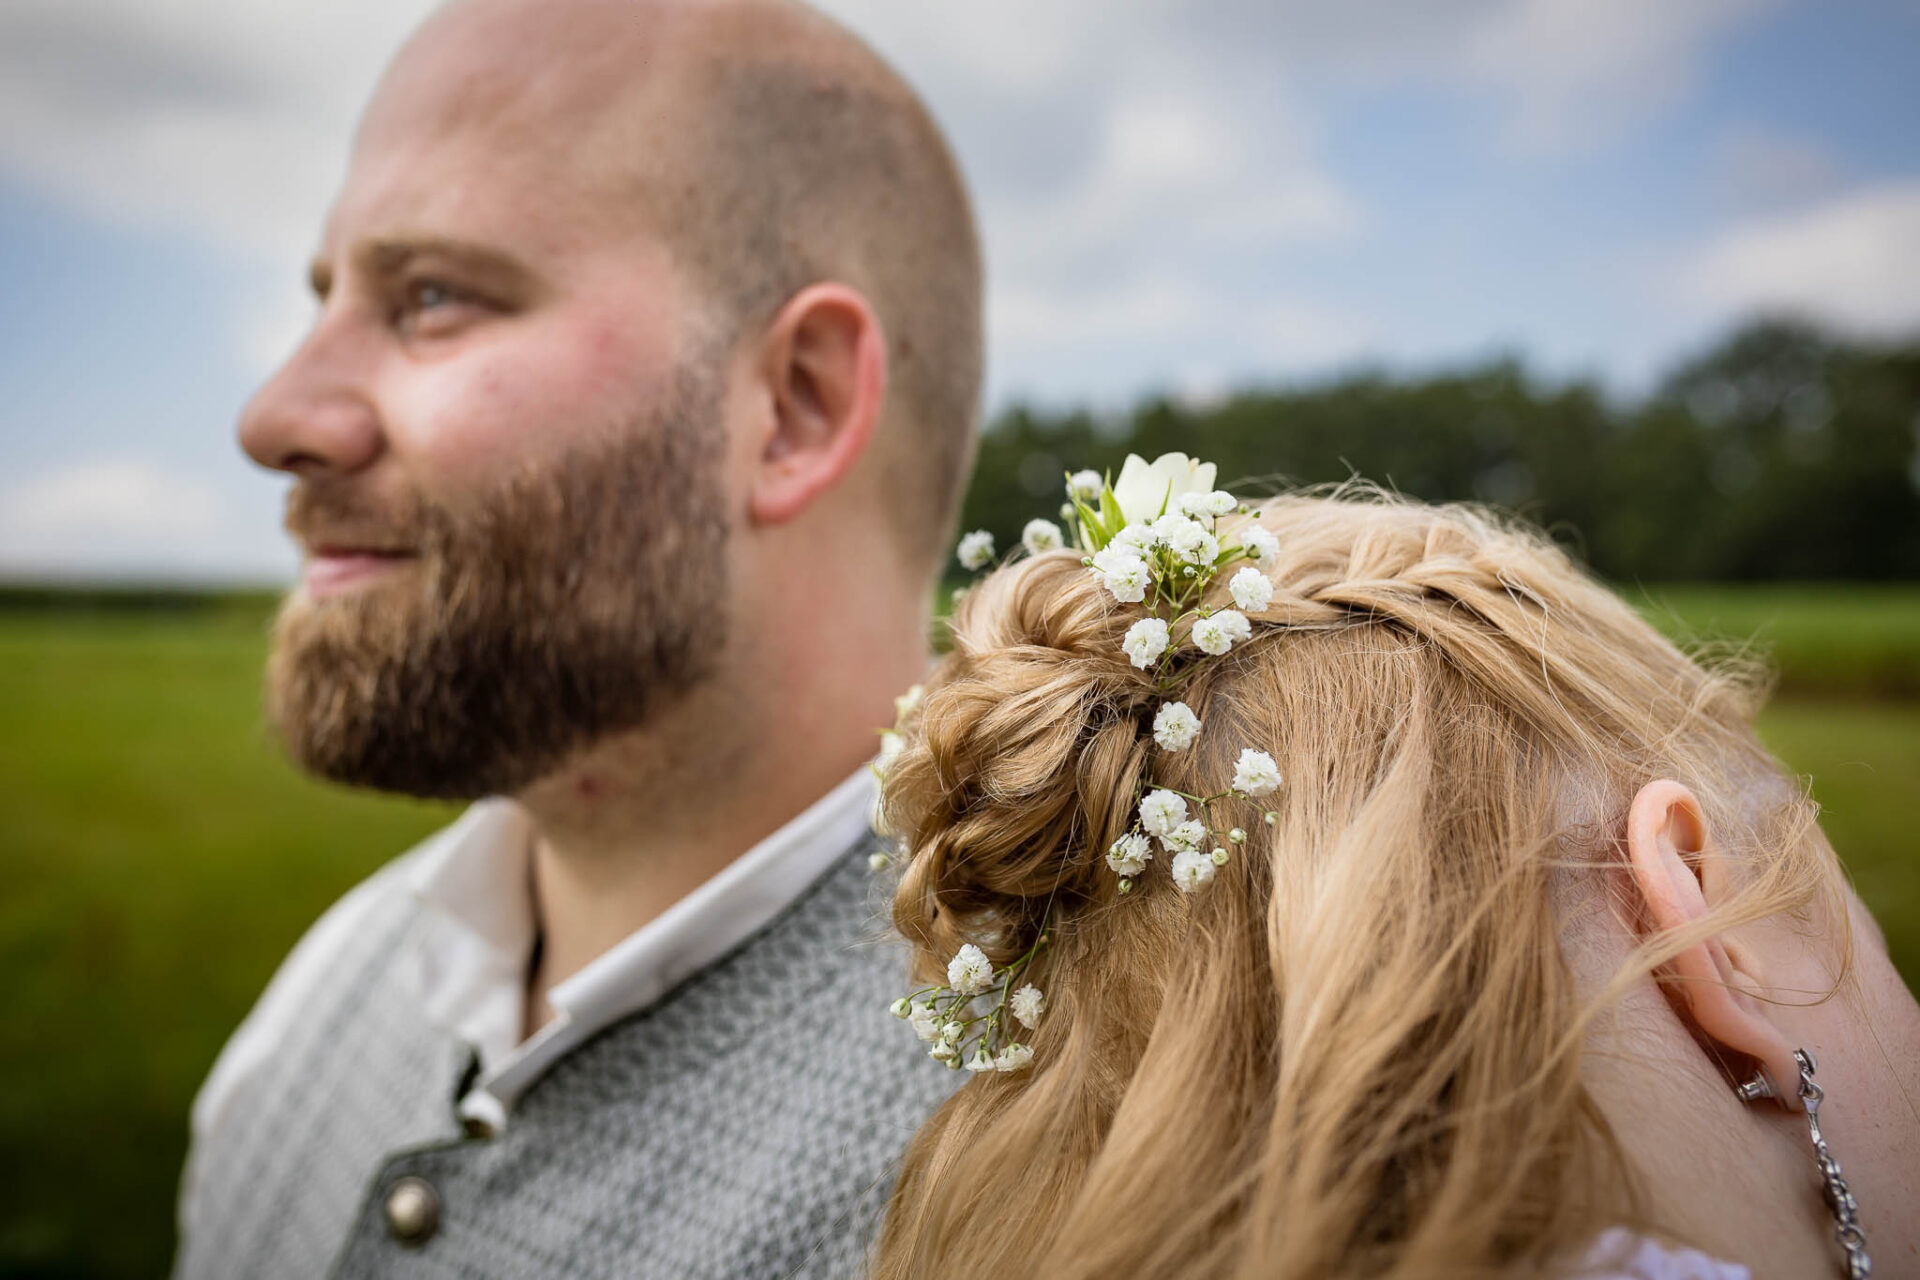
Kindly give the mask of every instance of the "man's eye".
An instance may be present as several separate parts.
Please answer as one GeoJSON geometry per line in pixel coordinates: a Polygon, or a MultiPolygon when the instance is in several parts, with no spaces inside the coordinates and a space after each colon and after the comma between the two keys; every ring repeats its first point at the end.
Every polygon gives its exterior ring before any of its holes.
{"type": "Polygon", "coordinates": [[[437,280],[423,279],[407,283],[402,287],[394,321],[404,330],[419,336],[437,336],[454,332],[474,316],[470,309],[479,304],[471,294],[437,280]]]}
{"type": "Polygon", "coordinates": [[[430,310],[460,300],[459,295],[451,288],[437,281],[426,280],[414,282],[408,285],[405,292],[406,303],[411,310],[418,311],[430,310]]]}

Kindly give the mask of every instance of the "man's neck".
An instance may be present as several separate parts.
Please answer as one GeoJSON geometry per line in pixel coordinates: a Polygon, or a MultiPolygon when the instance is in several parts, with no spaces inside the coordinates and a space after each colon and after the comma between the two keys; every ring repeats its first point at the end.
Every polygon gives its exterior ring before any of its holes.
{"type": "Polygon", "coordinates": [[[528,980],[524,1033],[530,1035],[549,1019],[548,992],[604,952],[654,919],[836,786],[874,754],[877,729],[892,721],[892,697],[923,675],[927,661],[917,636],[852,661],[820,663],[797,680],[714,679],[653,716],[645,728],[604,741],[516,797],[535,819],[532,884],[540,942],[528,980]],[[783,688],[780,698],[745,696],[742,688],[783,688]]]}

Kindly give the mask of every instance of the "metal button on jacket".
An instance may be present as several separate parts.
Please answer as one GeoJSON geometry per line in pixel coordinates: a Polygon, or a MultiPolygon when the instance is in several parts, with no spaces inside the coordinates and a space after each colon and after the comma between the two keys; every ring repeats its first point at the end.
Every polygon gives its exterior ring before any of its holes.
{"type": "Polygon", "coordinates": [[[395,1240],[406,1246],[417,1246],[426,1242],[438,1229],[440,1213],[440,1198],[432,1184],[417,1176],[407,1176],[399,1179],[389,1188],[384,1207],[388,1230],[395,1240]]]}

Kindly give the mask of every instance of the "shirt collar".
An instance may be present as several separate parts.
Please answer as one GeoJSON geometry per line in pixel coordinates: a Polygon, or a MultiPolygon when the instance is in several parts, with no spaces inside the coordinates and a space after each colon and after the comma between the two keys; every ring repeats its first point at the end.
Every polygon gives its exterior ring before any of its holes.
{"type": "Polygon", "coordinates": [[[878,785],[864,766],[649,923],[618,943],[547,993],[555,1017],[533,1037],[522,1040],[525,974],[535,935],[530,876],[533,821],[523,807],[504,797],[478,802],[421,850],[408,888],[433,921],[416,963],[424,1012],[431,1020],[472,1045],[480,1057],[481,1079],[474,1093],[492,1100],[486,1110],[499,1122],[523,1090],[579,1043],[618,1020],[645,1008],[771,922],[868,832],[878,785]]]}
{"type": "Polygon", "coordinates": [[[409,888],[416,901],[495,946],[511,948],[529,943],[533,927],[529,879],[533,826],[530,815],[511,799],[495,798],[475,803],[429,844],[411,874],[409,888]]]}

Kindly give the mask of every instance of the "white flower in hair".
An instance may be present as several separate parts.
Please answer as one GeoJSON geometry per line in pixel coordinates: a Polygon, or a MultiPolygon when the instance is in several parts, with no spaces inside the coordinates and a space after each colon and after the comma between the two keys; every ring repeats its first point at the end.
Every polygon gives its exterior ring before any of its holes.
{"type": "Polygon", "coordinates": [[[1268,753],[1245,747],[1236,762],[1233,781],[1233,789],[1245,795],[1256,797],[1270,794],[1281,785],[1282,779],[1276,763],[1268,753]]]}
{"type": "Polygon", "coordinates": [[[1229,582],[1229,590],[1236,604],[1240,609],[1257,612],[1265,609],[1271,602],[1274,592],[1273,584],[1260,570],[1250,567],[1242,567],[1229,582]]]}
{"type": "Polygon", "coordinates": [[[1043,993],[1031,984],[1023,986],[1012,995],[1009,1006],[1014,1017],[1022,1024],[1031,1029],[1037,1028],[1039,1020],[1044,1013],[1045,1001],[1043,993]]]}
{"type": "Polygon", "coordinates": [[[1007,1045],[994,1060],[995,1069],[1002,1073],[1011,1073],[1020,1071],[1030,1066],[1033,1059],[1033,1050],[1028,1046],[1015,1042],[1007,1045]]]}
{"type": "Polygon", "coordinates": [[[1164,838],[1181,823],[1187,820],[1187,804],[1184,798],[1172,790],[1156,789],[1148,793],[1138,805],[1142,825],[1150,834],[1164,838]]]}
{"type": "Polygon", "coordinates": [[[1218,489],[1208,493],[1194,492],[1181,495],[1176,507],[1185,514],[1197,518],[1212,517],[1216,518],[1233,512],[1238,507],[1238,500],[1230,493],[1218,489]]]}
{"type": "Polygon", "coordinates": [[[1067,492],[1073,500],[1089,505],[1098,501],[1104,487],[1104,480],[1100,473],[1088,469],[1077,472],[1070,476],[1067,482],[1067,492]]]}
{"type": "Polygon", "coordinates": [[[966,534],[960,539],[957,550],[958,561],[968,570],[976,570],[983,567],[994,557],[994,542],[991,532],[984,530],[977,530],[966,534]]]}
{"type": "Polygon", "coordinates": [[[1115,499],[1126,521],[1153,521],[1166,511],[1176,510],[1179,496],[1191,492],[1212,490],[1216,471],[1215,464],[1197,462],[1178,452],[1163,455],[1150,464],[1137,455],[1128,455],[1113,486],[1115,499]]]}
{"type": "Polygon", "coordinates": [[[924,686],[917,683],[909,687],[907,691],[893,700],[896,710],[896,723],[903,722],[919,709],[924,693],[924,686]]]}
{"type": "Polygon", "coordinates": [[[1170,643],[1170,633],[1167,623],[1163,619],[1150,617],[1134,622],[1125,634],[1122,646],[1135,668],[1147,669],[1165,653],[1170,643]]]}
{"type": "Polygon", "coordinates": [[[937,1060],[944,1062],[951,1062],[959,1056],[959,1049],[954,1045],[942,1039],[933,1044],[929,1052],[930,1056],[937,1060]]]}
{"type": "Polygon", "coordinates": [[[906,746],[905,737],[896,731],[887,730],[880,733],[880,748],[873,765],[874,770],[883,778],[904,751],[906,746]]]}
{"type": "Polygon", "coordinates": [[[1161,837],[1162,843],[1169,851],[1178,853],[1196,850],[1208,839],[1209,831],[1205,824],[1198,820],[1190,819],[1176,825],[1161,837]]]}
{"type": "Polygon", "coordinates": [[[1182,751],[1192,743],[1201,726],[1201,721],[1184,702],[1176,701],[1162,704],[1154,718],[1154,739],[1160,747],[1169,751],[1182,751]]]}
{"type": "Polygon", "coordinates": [[[1108,591],[1121,603],[1138,603],[1144,599],[1151,577],[1150,568],[1145,560],[1129,551],[1108,546],[1094,555],[1091,571],[1108,591]]]}
{"type": "Polygon", "coordinates": [[[1132,523],[1124,526],[1109,542],[1108,549],[1117,549],[1130,551],[1144,559],[1158,543],[1149,524],[1132,523]]]}
{"type": "Polygon", "coordinates": [[[1211,882],[1219,870],[1209,855],[1195,850],[1186,850],[1177,855],[1172,864],[1172,874],[1177,887],[1187,893],[1194,893],[1211,882]]]}
{"type": "Polygon", "coordinates": [[[1028,552],[1035,555],[1060,548],[1064,545],[1064,536],[1059,526],[1050,520],[1036,518],[1026,523],[1022,535],[1022,544],[1028,552]]]}
{"type": "Polygon", "coordinates": [[[1181,514],[1170,513],[1156,520],[1150,529],[1155,540],[1164,545],[1180,560],[1193,565],[1212,565],[1219,551],[1217,539],[1199,522],[1181,514]]]}
{"type": "Polygon", "coordinates": [[[965,1062],[965,1066],[968,1071],[979,1073],[995,1070],[995,1059],[988,1051],[984,1040],[978,1044],[973,1055],[965,1062]]]}
{"type": "Polygon", "coordinates": [[[1139,832],[1129,832],[1112,845],[1105,856],[1108,865],[1118,876],[1129,877],[1139,875],[1153,856],[1149,837],[1139,832]]]}
{"type": "Polygon", "coordinates": [[[1218,656],[1227,653],[1234,643],[1246,639],[1251,633],[1251,624],[1244,616],[1233,609],[1219,611],[1194,623],[1191,633],[1195,645],[1210,655],[1218,656]]]}
{"type": "Polygon", "coordinates": [[[924,1003],[913,1003],[909,1011],[909,1021],[915,1033],[921,1041],[931,1043],[939,1038],[942,1023],[941,1019],[929,1005],[924,1003]]]}
{"type": "Polygon", "coordinates": [[[993,968],[989,959],[978,946],[968,943],[961,947],[947,968],[948,987],[964,996],[976,995],[990,987],[993,980],[993,968]]]}
{"type": "Polygon", "coordinates": [[[1270,570],[1276,562],[1279,550],[1279,541],[1276,535],[1262,526],[1251,525],[1239,534],[1241,545],[1254,559],[1256,565],[1262,570],[1270,570]]]}

